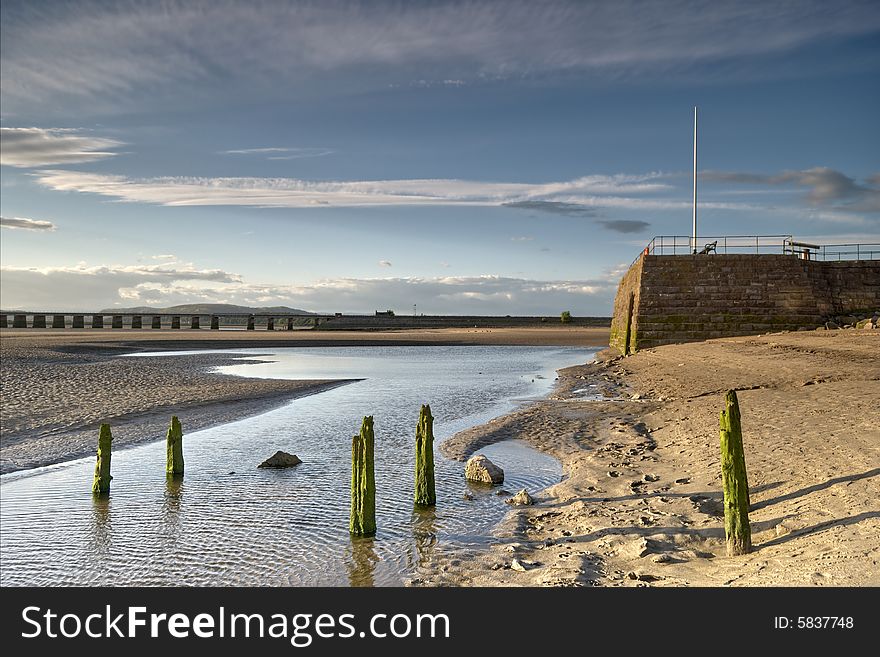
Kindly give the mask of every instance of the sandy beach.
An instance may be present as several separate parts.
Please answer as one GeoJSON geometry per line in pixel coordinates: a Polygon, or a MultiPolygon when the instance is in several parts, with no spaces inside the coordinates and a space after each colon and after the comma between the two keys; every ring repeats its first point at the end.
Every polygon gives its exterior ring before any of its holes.
{"type": "Polygon", "coordinates": [[[565,470],[562,483],[536,494],[535,506],[515,507],[496,531],[497,542],[489,551],[449,551],[411,580],[414,585],[493,586],[856,586],[880,583],[880,333],[852,330],[771,334],[660,347],[623,358],[606,356],[593,364],[563,370],[553,398],[459,434],[440,446],[445,455],[463,460],[482,445],[509,438],[520,438],[560,459],[565,470]],[[751,498],[752,554],[731,558],[725,555],[717,421],[725,390],[739,389],[751,498]]]}
{"type": "Polygon", "coordinates": [[[608,329],[557,327],[512,329],[451,329],[374,332],[258,331],[4,330],[0,333],[0,381],[2,385],[2,445],[0,449],[0,472],[5,473],[55,463],[93,454],[96,431],[101,422],[111,422],[115,446],[120,448],[163,438],[171,414],[179,415],[188,432],[219,425],[268,410],[299,396],[323,391],[347,381],[299,381],[267,380],[212,374],[206,370],[233,362],[234,354],[136,358],[116,358],[129,353],[175,350],[339,346],[424,345],[521,345],[598,346],[607,343],[608,329]]]}

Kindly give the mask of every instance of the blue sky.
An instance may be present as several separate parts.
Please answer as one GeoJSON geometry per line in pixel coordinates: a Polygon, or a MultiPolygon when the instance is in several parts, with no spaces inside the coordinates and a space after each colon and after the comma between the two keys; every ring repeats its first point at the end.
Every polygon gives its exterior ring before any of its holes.
{"type": "Polygon", "coordinates": [[[376,309],[433,313],[608,315],[619,275],[652,236],[690,233],[692,107],[700,105],[700,234],[787,234],[817,242],[880,242],[880,84],[880,10],[872,2],[473,2],[469,3],[333,2],[38,3],[7,0],[2,4],[2,226],[0,291],[2,306],[66,310],[203,301],[292,306],[318,311],[371,312],[376,309]]]}

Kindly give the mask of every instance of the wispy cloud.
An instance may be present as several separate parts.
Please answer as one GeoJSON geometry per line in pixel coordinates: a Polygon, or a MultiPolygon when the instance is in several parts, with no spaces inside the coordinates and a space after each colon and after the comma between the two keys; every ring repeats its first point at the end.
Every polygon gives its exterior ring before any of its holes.
{"type": "Polygon", "coordinates": [[[814,205],[830,207],[837,210],[872,213],[880,212],[880,184],[875,176],[871,177],[863,184],[837,170],[826,167],[816,167],[804,170],[789,170],[773,175],[736,172],[708,171],[700,173],[701,178],[708,181],[777,186],[786,185],[809,189],[806,199],[814,205]]]}
{"type": "Polygon", "coordinates": [[[196,301],[253,305],[292,305],[320,311],[371,312],[377,308],[391,308],[404,312],[415,302],[427,313],[450,314],[557,314],[562,307],[578,314],[602,314],[606,312],[624,268],[616,267],[593,279],[564,281],[549,281],[491,275],[467,276],[362,278],[325,279],[297,285],[251,283],[230,272],[200,269],[188,264],[141,266],[116,265],[91,266],[84,263],[68,267],[30,268],[3,266],[0,281],[5,305],[20,307],[47,307],[76,310],[103,307],[119,302],[141,305],[170,305],[196,301]]]}
{"type": "Polygon", "coordinates": [[[222,154],[237,155],[260,155],[264,156],[269,160],[288,160],[319,157],[333,154],[334,150],[323,148],[299,148],[277,147],[264,147],[262,148],[238,149],[222,151],[222,154]]]}
{"type": "Polygon", "coordinates": [[[78,130],[68,129],[49,129],[33,127],[22,128],[2,127],[0,131],[0,164],[22,168],[27,168],[58,164],[71,164],[95,161],[116,155],[111,149],[121,146],[122,142],[111,139],[97,137],[78,130]]]}
{"type": "Polygon", "coordinates": [[[122,176],[63,170],[43,170],[36,174],[37,180],[50,189],[98,194],[126,201],[173,206],[209,206],[218,205],[297,208],[343,206],[428,205],[504,205],[529,203],[542,209],[553,208],[558,214],[562,208],[569,214],[590,215],[592,205],[655,207],[649,199],[640,200],[618,196],[597,196],[601,194],[640,194],[670,190],[670,186],[652,181],[662,174],[587,176],[569,181],[532,184],[439,179],[356,181],[310,181],[288,178],[217,178],[171,177],[138,179],[122,176]],[[559,197],[559,202],[546,200],[559,197]]]}
{"type": "Polygon", "coordinates": [[[54,223],[46,220],[36,220],[27,218],[13,217],[0,217],[0,224],[3,228],[27,230],[31,231],[48,232],[55,231],[57,227],[54,223]]]}
{"type": "Polygon", "coordinates": [[[392,267],[392,263],[390,261],[386,260],[381,260],[378,262],[378,266],[388,268],[392,267]]]}
{"type": "Polygon", "coordinates": [[[580,204],[555,201],[533,200],[529,201],[516,201],[502,204],[507,207],[544,212],[568,216],[595,216],[597,210],[580,204]]]}
{"type": "Polygon", "coordinates": [[[642,232],[648,228],[651,224],[647,222],[639,220],[600,220],[598,223],[608,229],[616,232],[628,234],[642,232]]]}
{"type": "Polygon", "coordinates": [[[880,26],[877,10],[871,1],[775,3],[771,11],[761,2],[718,3],[708,0],[653,3],[625,0],[609,3],[500,1],[413,3],[328,0],[320,3],[279,3],[268,0],[195,2],[171,0],[162,4],[162,12],[149,4],[94,1],[72,3],[2,3],[3,94],[12,111],[57,99],[167,101],[169,95],[204,95],[206,88],[242,84],[297,91],[333,76],[345,76],[352,86],[382,86],[415,80],[434,81],[449,86],[481,80],[577,72],[593,74],[636,75],[745,56],[788,52],[816,42],[869,34],[880,26]]]}

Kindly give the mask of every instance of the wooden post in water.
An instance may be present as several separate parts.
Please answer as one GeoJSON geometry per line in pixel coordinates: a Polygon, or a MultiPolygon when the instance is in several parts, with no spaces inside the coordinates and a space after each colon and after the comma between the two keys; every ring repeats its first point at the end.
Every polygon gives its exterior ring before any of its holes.
{"type": "Polygon", "coordinates": [[[350,533],[357,536],[372,536],[376,534],[375,501],[374,446],[373,416],[366,416],[363,420],[359,435],[354,436],[352,440],[352,467],[351,492],[350,533]]]}
{"type": "Polygon", "coordinates": [[[167,456],[166,474],[171,475],[183,475],[184,471],[183,442],[183,435],[181,425],[177,416],[172,416],[170,425],[166,434],[167,456]]]}
{"type": "Polygon", "coordinates": [[[744,555],[751,551],[751,537],[748,513],[750,504],[741,427],[741,419],[736,392],[731,390],[726,393],[725,403],[726,407],[720,414],[720,436],[722,481],[724,500],[725,528],[728,556],[744,555]]]}
{"type": "Polygon", "coordinates": [[[112,478],[110,473],[111,465],[111,446],[112,438],[111,429],[109,424],[101,424],[98,442],[97,453],[97,460],[95,470],[92,490],[94,494],[109,494],[110,490],[110,482],[112,478]]]}
{"type": "Polygon", "coordinates": [[[433,418],[429,405],[422,405],[416,430],[415,494],[414,501],[417,506],[435,506],[436,500],[433,448],[433,418]]]}

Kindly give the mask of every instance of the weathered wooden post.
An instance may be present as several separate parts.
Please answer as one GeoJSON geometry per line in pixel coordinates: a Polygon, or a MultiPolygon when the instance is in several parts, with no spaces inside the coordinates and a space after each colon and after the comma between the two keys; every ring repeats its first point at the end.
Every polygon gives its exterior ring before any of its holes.
{"type": "Polygon", "coordinates": [[[182,475],[184,471],[183,442],[183,435],[181,425],[177,416],[172,416],[170,425],[167,431],[166,439],[167,451],[167,460],[166,473],[169,475],[182,475]]]}
{"type": "Polygon", "coordinates": [[[741,426],[741,419],[736,392],[730,389],[725,398],[726,409],[720,412],[720,434],[722,481],[724,500],[725,528],[728,557],[746,554],[751,551],[751,538],[748,514],[749,508],[749,495],[741,426]]]}
{"type": "Polygon", "coordinates": [[[352,463],[351,496],[350,531],[351,535],[366,536],[376,535],[375,506],[374,444],[373,416],[366,416],[363,420],[359,435],[354,436],[352,440],[352,463]]]}
{"type": "Polygon", "coordinates": [[[434,506],[436,502],[433,448],[433,418],[429,405],[422,405],[416,430],[415,494],[414,501],[417,506],[434,506]]]}
{"type": "Polygon", "coordinates": [[[111,446],[112,438],[111,429],[109,424],[101,424],[100,428],[97,451],[97,459],[92,490],[94,494],[108,494],[110,491],[110,482],[112,478],[110,473],[111,467],[111,446]]]}

